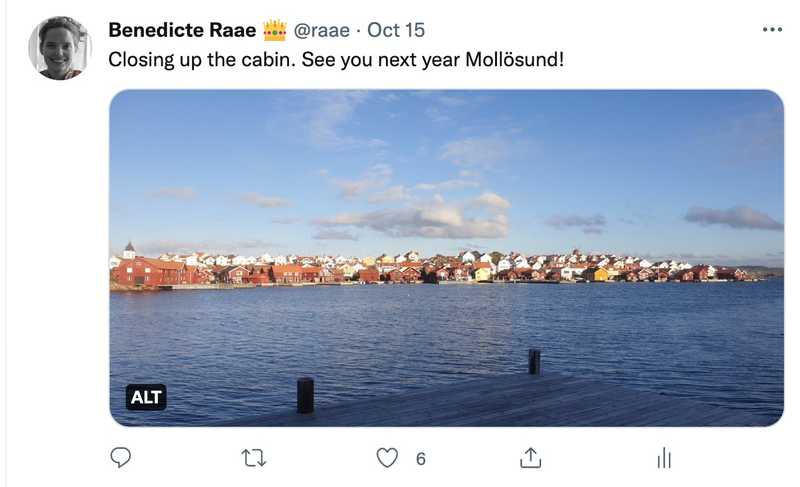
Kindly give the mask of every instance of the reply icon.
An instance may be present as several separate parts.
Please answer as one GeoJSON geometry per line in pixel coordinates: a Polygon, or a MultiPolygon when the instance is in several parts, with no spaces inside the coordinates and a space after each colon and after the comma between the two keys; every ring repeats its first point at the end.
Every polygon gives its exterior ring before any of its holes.
{"type": "Polygon", "coordinates": [[[129,449],[125,447],[116,447],[111,450],[110,456],[112,461],[120,468],[129,462],[131,458],[131,453],[129,449]]]}

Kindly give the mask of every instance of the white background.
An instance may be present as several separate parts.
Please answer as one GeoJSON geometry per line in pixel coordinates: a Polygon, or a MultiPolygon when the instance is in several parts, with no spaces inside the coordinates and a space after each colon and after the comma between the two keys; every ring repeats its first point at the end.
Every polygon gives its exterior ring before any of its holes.
{"type": "Polygon", "coordinates": [[[736,6],[730,1],[717,6],[675,1],[645,8],[642,2],[577,4],[557,1],[523,6],[510,2],[455,3],[451,9],[434,1],[349,4],[342,2],[254,2],[248,6],[199,1],[69,2],[13,0],[6,4],[6,228],[4,278],[7,434],[5,474],[9,485],[310,485],[346,484],[361,485],[568,485],[572,484],[657,485],[787,485],[796,483],[797,418],[792,349],[799,347],[791,326],[798,313],[794,252],[787,251],[785,414],[778,424],[765,428],[411,428],[295,429],[129,428],[118,425],[110,416],[108,402],[108,107],[113,96],[122,89],[141,88],[738,88],[775,90],[785,103],[786,151],[786,249],[796,248],[797,171],[792,166],[798,91],[795,11],[762,1],[736,6]],[[155,24],[168,20],[206,25],[210,21],[259,26],[269,18],[281,18],[292,26],[299,22],[362,27],[373,20],[389,23],[424,22],[428,33],[423,40],[396,39],[374,40],[361,35],[345,40],[301,41],[292,37],[274,47],[284,52],[371,53],[376,54],[514,50],[521,54],[565,51],[565,68],[538,70],[381,70],[342,72],[335,70],[201,70],[197,72],[111,69],[106,62],[109,51],[203,53],[214,49],[235,55],[274,49],[259,38],[239,40],[128,40],[107,38],[108,22],[155,24]],[[94,40],[93,54],[82,76],[58,83],[36,73],[28,59],[27,44],[31,31],[43,18],[66,14],[83,23],[94,40]],[[265,468],[245,469],[239,452],[245,448],[263,448],[268,462],[265,468]],[[387,471],[376,462],[375,451],[380,446],[394,446],[401,452],[397,464],[387,471]],[[531,445],[544,457],[542,470],[520,470],[519,457],[531,445]],[[109,460],[109,449],[120,444],[132,449],[133,460],[120,470],[109,460]],[[673,470],[659,472],[654,465],[663,444],[673,452],[673,470]],[[412,461],[417,451],[426,451],[428,463],[421,468],[412,461]],[[783,33],[762,33],[762,26],[783,26],[783,33]]]}

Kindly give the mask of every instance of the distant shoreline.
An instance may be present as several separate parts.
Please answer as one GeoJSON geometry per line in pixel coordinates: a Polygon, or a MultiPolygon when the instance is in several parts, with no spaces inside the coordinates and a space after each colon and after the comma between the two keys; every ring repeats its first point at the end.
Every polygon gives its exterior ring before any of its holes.
{"type": "Polygon", "coordinates": [[[570,285],[591,284],[595,285],[656,284],[676,283],[683,284],[726,283],[747,283],[760,282],[773,279],[782,279],[783,275],[778,277],[753,279],[741,281],[729,280],[677,281],[611,281],[537,280],[457,281],[441,281],[437,283],[427,283],[422,281],[402,282],[374,282],[366,283],[351,281],[328,283],[316,283],[312,282],[294,283],[242,284],[221,283],[217,284],[185,284],[154,286],[128,286],[111,283],[110,288],[111,293],[180,291],[185,290],[219,290],[223,291],[239,289],[268,288],[295,288],[325,286],[400,286],[429,284],[444,285],[485,285],[489,284],[500,285],[523,284],[563,284],[570,285]]]}

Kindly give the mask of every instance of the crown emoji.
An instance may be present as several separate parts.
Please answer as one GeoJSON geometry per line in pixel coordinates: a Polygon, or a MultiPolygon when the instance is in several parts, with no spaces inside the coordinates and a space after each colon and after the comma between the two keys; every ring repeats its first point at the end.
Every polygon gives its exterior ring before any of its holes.
{"type": "Polygon", "coordinates": [[[264,30],[264,41],[285,41],[286,37],[286,23],[278,20],[271,20],[263,24],[264,30]]]}

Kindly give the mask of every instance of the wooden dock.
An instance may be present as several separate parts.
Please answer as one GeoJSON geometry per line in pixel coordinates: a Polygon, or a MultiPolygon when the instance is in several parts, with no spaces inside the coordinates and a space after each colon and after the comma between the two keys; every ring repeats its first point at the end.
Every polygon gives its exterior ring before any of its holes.
{"type": "Polygon", "coordinates": [[[538,375],[520,374],[486,377],[396,394],[333,405],[321,405],[308,414],[299,414],[293,408],[285,413],[251,417],[225,423],[226,426],[519,426],[766,426],[773,422],[769,418],[689,400],[641,391],[593,380],[552,373],[538,375]]]}

